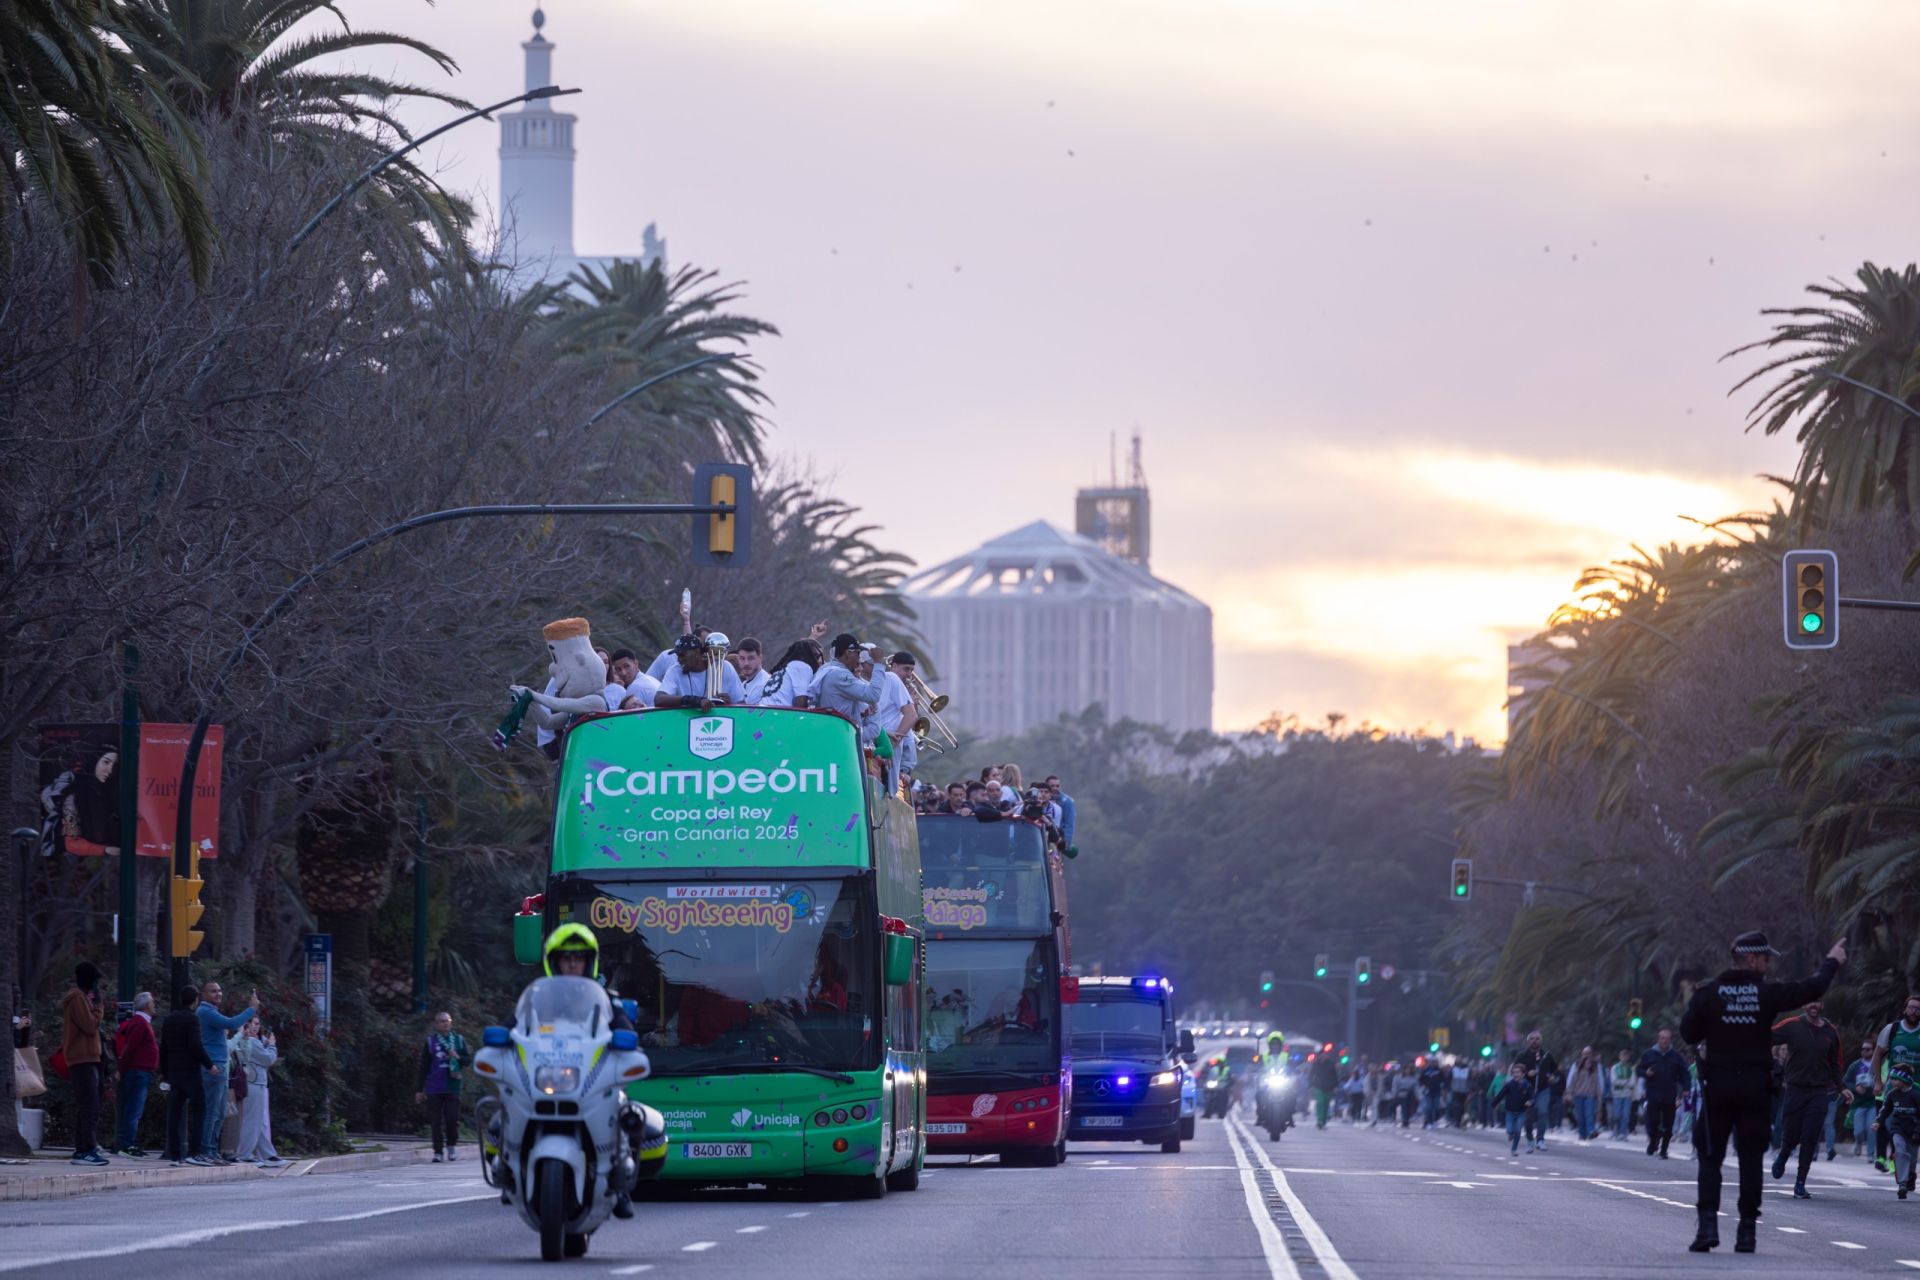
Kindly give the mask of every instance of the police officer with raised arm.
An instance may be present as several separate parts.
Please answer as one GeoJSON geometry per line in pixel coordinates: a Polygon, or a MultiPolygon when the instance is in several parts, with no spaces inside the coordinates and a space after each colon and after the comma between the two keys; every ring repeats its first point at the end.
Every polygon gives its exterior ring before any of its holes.
{"type": "Polygon", "coordinates": [[[1846,958],[1845,939],[1836,942],[1813,976],[1796,982],[1765,981],[1775,950],[1761,930],[1740,934],[1731,947],[1735,966],[1697,987],[1680,1023],[1681,1036],[1699,1052],[1705,1133],[1699,1137],[1698,1230],[1689,1250],[1703,1253],[1719,1245],[1717,1218],[1721,1195],[1723,1159],[1731,1136],[1739,1164],[1739,1220],[1735,1251],[1754,1253],[1762,1195],[1762,1169],[1770,1131],[1769,1074],[1774,1017],[1822,997],[1846,958]]]}

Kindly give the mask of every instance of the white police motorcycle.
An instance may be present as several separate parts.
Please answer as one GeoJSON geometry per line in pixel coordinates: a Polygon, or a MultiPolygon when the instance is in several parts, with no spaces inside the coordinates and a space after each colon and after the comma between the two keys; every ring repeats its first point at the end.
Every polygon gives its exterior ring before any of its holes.
{"type": "Polygon", "coordinates": [[[591,1234],[608,1218],[618,1197],[657,1172],[667,1153],[664,1122],[657,1112],[627,1100],[625,1086],[646,1077],[651,1067],[632,1030],[615,1030],[613,1008],[602,986],[586,978],[558,976],[536,979],[520,996],[512,1027],[488,1026],[472,1067],[477,1076],[493,1085],[499,1095],[479,1103],[475,1119],[482,1139],[482,1175],[540,1236],[542,1260],[584,1256],[591,1234]]]}

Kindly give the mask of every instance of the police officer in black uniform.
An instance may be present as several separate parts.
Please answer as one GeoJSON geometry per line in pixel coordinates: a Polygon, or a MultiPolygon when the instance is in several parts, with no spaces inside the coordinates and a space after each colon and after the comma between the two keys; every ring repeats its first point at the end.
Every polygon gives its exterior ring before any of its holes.
{"type": "Polygon", "coordinates": [[[1813,976],[1797,982],[1765,981],[1775,951],[1762,931],[1750,931],[1733,940],[1734,967],[1697,987],[1680,1023],[1681,1037],[1697,1049],[1704,1106],[1698,1123],[1706,1128],[1699,1138],[1698,1230],[1689,1250],[1704,1253],[1719,1244],[1717,1217],[1721,1197],[1722,1165],[1730,1136],[1735,1147],[1739,1166],[1739,1222],[1735,1251],[1754,1252],[1762,1195],[1762,1169],[1770,1131],[1769,1087],[1772,1028],[1776,1015],[1822,997],[1846,958],[1845,939],[1836,942],[1813,976]]]}

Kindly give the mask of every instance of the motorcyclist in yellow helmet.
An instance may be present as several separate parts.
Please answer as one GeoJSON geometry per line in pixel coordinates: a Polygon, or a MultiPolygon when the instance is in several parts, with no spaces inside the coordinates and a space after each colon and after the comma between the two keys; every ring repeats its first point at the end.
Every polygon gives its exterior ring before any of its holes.
{"type": "Polygon", "coordinates": [[[579,923],[567,923],[556,928],[547,938],[542,952],[546,976],[574,976],[599,980],[599,944],[591,928],[579,923]]]}

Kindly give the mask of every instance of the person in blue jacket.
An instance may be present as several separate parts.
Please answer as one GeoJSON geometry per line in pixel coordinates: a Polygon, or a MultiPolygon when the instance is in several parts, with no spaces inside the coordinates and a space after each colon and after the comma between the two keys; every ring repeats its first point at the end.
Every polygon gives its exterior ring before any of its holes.
{"type": "Polygon", "coordinates": [[[219,980],[210,979],[201,987],[201,999],[195,1011],[199,1022],[202,1045],[211,1064],[202,1074],[206,1113],[196,1159],[188,1163],[223,1164],[238,1163],[221,1155],[220,1145],[229,1081],[228,1035],[247,1024],[260,1009],[257,991],[251,993],[247,1007],[230,1016],[219,1012],[223,991],[219,980]]]}

